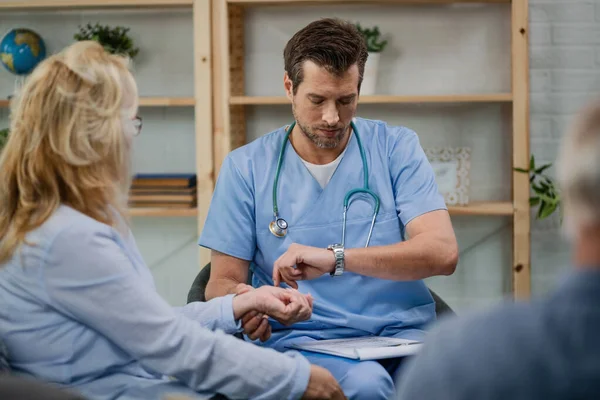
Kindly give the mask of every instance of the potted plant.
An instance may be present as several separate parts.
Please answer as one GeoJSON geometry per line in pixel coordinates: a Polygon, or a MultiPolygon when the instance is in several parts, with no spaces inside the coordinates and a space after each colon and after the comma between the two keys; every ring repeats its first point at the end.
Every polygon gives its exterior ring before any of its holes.
{"type": "Polygon", "coordinates": [[[374,94],[375,92],[377,80],[377,74],[379,67],[380,55],[387,45],[388,41],[382,38],[378,25],[371,28],[364,28],[357,22],[356,27],[365,39],[367,45],[368,57],[365,67],[361,89],[361,94],[370,95],[374,94]]]}
{"type": "Polygon", "coordinates": [[[79,26],[79,32],[74,35],[74,39],[78,41],[91,40],[96,41],[102,45],[106,51],[112,54],[116,54],[125,55],[134,60],[140,49],[134,46],[132,38],[128,34],[130,29],[119,26],[112,28],[109,26],[98,24],[92,25],[89,23],[84,26],[79,26]]]}
{"type": "MultiPolygon", "coordinates": [[[[530,197],[529,202],[531,207],[539,206],[536,215],[537,219],[543,219],[548,217],[554,213],[557,209],[562,210],[560,207],[561,203],[560,195],[552,178],[543,173],[552,166],[552,163],[543,165],[538,167],[535,164],[535,159],[533,153],[530,158],[530,164],[529,169],[515,168],[515,171],[530,174],[530,182],[534,195],[530,197]]],[[[562,220],[562,212],[561,213],[561,222],[562,220]]]]}

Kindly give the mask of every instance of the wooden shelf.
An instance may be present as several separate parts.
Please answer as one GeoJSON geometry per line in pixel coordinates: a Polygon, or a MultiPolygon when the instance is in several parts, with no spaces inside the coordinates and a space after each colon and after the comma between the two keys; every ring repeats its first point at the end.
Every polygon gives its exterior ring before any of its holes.
{"type": "MultiPolygon", "coordinates": [[[[408,104],[431,103],[481,103],[512,102],[512,93],[498,93],[494,94],[438,95],[397,96],[389,95],[381,95],[361,96],[359,99],[359,104],[408,104]]],[[[231,96],[229,103],[232,105],[268,105],[289,104],[290,102],[287,97],[281,96],[231,96]]]]}
{"type": "Polygon", "coordinates": [[[228,4],[245,5],[325,5],[338,3],[371,4],[377,3],[382,4],[441,4],[464,3],[511,3],[512,0],[227,0],[228,4]]]}
{"type": "Polygon", "coordinates": [[[169,7],[192,6],[194,0],[12,0],[4,1],[0,0],[0,9],[47,9],[70,8],[109,8],[142,7],[169,7]]]}
{"type": "Polygon", "coordinates": [[[174,97],[144,97],[140,99],[140,106],[149,107],[158,107],[163,106],[168,107],[195,106],[195,99],[192,97],[189,98],[185,97],[178,98],[174,97]]]}
{"type": "MultiPolygon", "coordinates": [[[[175,97],[144,97],[140,99],[140,107],[176,107],[195,106],[195,99],[192,97],[183,97],[179,98],[175,97]]],[[[9,100],[0,100],[0,108],[9,106],[9,100]]]]}
{"type": "Polygon", "coordinates": [[[448,208],[450,215],[468,215],[491,216],[513,216],[514,212],[514,208],[512,202],[477,202],[464,206],[449,206],[448,208]]]}
{"type": "Polygon", "coordinates": [[[130,208],[129,212],[131,216],[137,216],[160,217],[194,217],[198,215],[198,210],[195,208],[136,208],[130,208]]]}

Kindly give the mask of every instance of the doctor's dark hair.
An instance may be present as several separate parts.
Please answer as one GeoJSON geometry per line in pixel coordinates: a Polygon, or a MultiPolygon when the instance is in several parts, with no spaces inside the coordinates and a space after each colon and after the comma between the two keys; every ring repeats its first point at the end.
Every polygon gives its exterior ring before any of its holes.
{"type": "Polygon", "coordinates": [[[309,60],[336,75],[341,75],[345,72],[354,64],[358,64],[359,74],[358,90],[360,91],[365,65],[368,55],[367,45],[363,36],[358,30],[355,25],[349,22],[334,18],[323,18],[309,24],[295,34],[288,42],[284,50],[284,67],[293,84],[293,94],[297,92],[298,86],[303,82],[303,63],[309,60]]]}

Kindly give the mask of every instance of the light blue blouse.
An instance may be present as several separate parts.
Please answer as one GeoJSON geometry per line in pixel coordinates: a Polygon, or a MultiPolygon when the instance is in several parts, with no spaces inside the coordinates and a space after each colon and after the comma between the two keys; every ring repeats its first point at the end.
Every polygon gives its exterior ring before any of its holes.
{"type": "Polygon", "coordinates": [[[232,295],[215,299],[205,303],[195,302],[180,308],[172,308],[156,292],[151,273],[145,264],[130,232],[123,236],[116,230],[63,205],[48,221],[27,236],[27,242],[8,262],[0,266],[0,338],[7,344],[12,369],[73,389],[93,399],[156,399],[173,392],[196,396],[219,392],[228,396],[262,399],[299,399],[308,384],[310,366],[307,360],[296,352],[280,353],[244,342],[230,335],[238,330],[232,309],[232,295]]]}

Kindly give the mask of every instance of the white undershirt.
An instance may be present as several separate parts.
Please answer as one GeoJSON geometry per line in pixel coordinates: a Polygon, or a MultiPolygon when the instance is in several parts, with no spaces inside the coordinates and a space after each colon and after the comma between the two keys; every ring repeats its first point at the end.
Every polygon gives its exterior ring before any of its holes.
{"type": "Polygon", "coordinates": [[[313,177],[317,180],[323,190],[328,183],[344,155],[348,147],[346,144],[346,147],[340,155],[333,161],[327,164],[319,165],[310,163],[302,159],[303,162],[313,177]]]}

